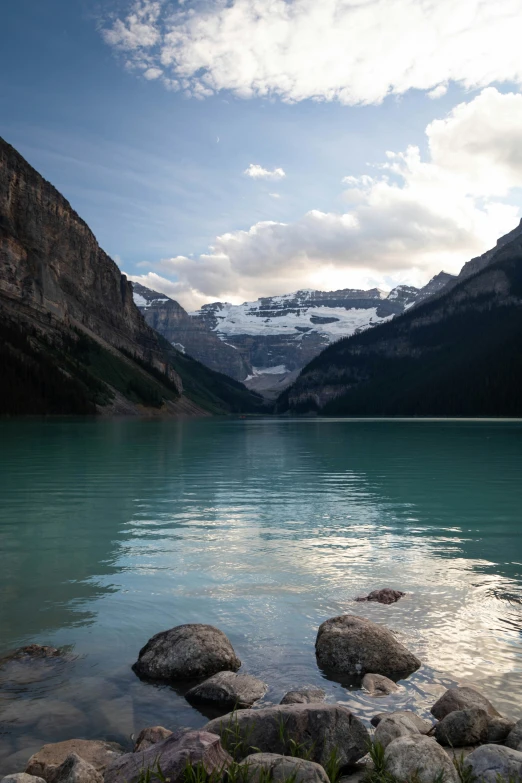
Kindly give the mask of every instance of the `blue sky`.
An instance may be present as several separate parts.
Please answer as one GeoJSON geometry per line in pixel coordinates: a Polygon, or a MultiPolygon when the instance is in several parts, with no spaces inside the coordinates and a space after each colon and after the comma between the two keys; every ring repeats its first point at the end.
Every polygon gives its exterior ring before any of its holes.
{"type": "MultiPolygon", "coordinates": [[[[453,271],[518,221],[520,208],[522,117],[521,79],[509,35],[498,41],[490,20],[481,18],[472,0],[459,0],[464,15],[457,30],[441,31],[442,41],[456,40],[440,57],[419,54],[417,41],[433,27],[447,0],[439,0],[426,20],[412,18],[420,0],[390,0],[365,19],[343,18],[350,0],[325,0],[321,19],[312,0],[234,0],[221,4],[187,0],[182,4],[148,1],[93,4],[79,0],[18,0],[3,10],[0,89],[0,133],[61,191],[92,228],[100,243],[126,272],[177,297],[187,308],[220,298],[236,301],[308,287],[331,288],[404,282],[422,283],[443,267],[453,271]],[[406,12],[413,28],[399,46],[382,41],[378,19],[387,21],[392,33],[406,12]],[[347,26],[339,52],[331,56],[342,24],[347,26]],[[456,54],[462,35],[469,48],[466,59],[456,54]],[[266,176],[254,178],[244,173],[252,163],[266,176]],[[365,35],[368,42],[355,57],[353,50],[365,35]],[[285,172],[283,177],[269,177],[276,168],[285,172]],[[351,55],[354,63],[336,70],[351,55]],[[488,68],[482,67],[487,46],[488,68]]],[[[512,27],[516,2],[499,0],[500,34],[512,27]]]]}

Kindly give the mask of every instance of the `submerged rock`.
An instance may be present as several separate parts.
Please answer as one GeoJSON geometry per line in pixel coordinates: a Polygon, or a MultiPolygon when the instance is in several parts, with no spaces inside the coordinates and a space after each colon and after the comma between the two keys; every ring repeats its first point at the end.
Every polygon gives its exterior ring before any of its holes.
{"type": "Polygon", "coordinates": [[[322,689],[315,686],[303,686],[301,688],[289,691],[282,697],[280,704],[304,704],[324,702],[326,698],[326,692],[322,689]]]}
{"type": "Polygon", "coordinates": [[[455,711],[464,710],[475,707],[483,709],[491,716],[500,716],[500,714],[486,698],[481,693],[474,689],[466,686],[467,687],[455,687],[447,690],[431,708],[431,712],[438,720],[442,720],[445,716],[455,711]]]}
{"type": "Polygon", "coordinates": [[[388,605],[397,602],[402,597],[406,595],[404,592],[398,590],[394,590],[390,588],[384,588],[382,589],[374,590],[367,596],[361,596],[354,599],[358,602],[371,602],[373,601],[388,605]]]}
{"type": "Polygon", "coordinates": [[[334,673],[349,676],[363,676],[369,672],[387,676],[406,677],[421,666],[420,660],[395,638],[388,629],[369,620],[355,615],[344,615],[326,620],[319,628],[316,641],[316,655],[319,666],[334,673]]]}
{"type": "Polygon", "coordinates": [[[207,677],[222,671],[237,671],[242,663],[236,655],[230,642],[224,633],[211,625],[199,624],[186,624],[159,633],[152,637],[140,651],[138,660],[132,667],[137,675],[149,679],[168,681],[180,681],[207,677]]]}
{"type": "Polygon", "coordinates": [[[374,741],[379,743],[385,749],[394,740],[400,737],[414,735],[421,736],[421,733],[417,727],[415,721],[408,716],[404,715],[391,715],[382,719],[377,726],[374,736],[374,741]]]}
{"type": "Polygon", "coordinates": [[[417,729],[421,734],[428,734],[433,728],[433,724],[415,714],[414,712],[405,710],[399,710],[397,711],[380,713],[374,716],[371,720],[371,724],[376,727],[378,726],[381,721],[389,717],[400,718],[404,718],[413,723],[417,729]]]}
{"type": "Polygon", "coordinates": [[[265,752],[284,755],[290,752],[289,743],[291,739],[310,753],[310,760],[325,766],[333,750],[337,750],[342,767],[356,762],[366,754],[370,740],[369,734],[363,723],[344,706],[330,704],[290,704],[258,709],[243,710],[211,721],[203,728],[207,731],[219,734],[229,733],[231,728],[237,733],[243,743],[240,754],[242,758],[251,754],[253,749],[265,752]]]}
{"type": "Polygon", "coordinates": [[[59,767],[55,771],[53,778],[53,783],[103,783],[103,775],[91,764],[81,758],[75,753],[71,753],[59,767]]]}
{"type": "Polygon", "coordinates": [[[434,735],[439,744],[455,747],[461,747],[481,744],[487,741],[488,733],[488,717],[487,713],[484,709],[477,707],[473,707],[468,709],[454,711],[445,716],[440,722],[435,725],[434,735]]]}
{"type": "Polygon", "coordinates": [[[245,674],[239,674],[229,671],[224,671],[216,674],[188,691],[185,696],[190,703],[209,703],[225,709],[248,708],[265,695],[268,688],[267,684],[251,675],[245,674]]]}
{"type": "Polygon", "coordinates": [[[417,736],[403,736],[392,741],[385,750],[384,757],[388,773],[401,781],[407,781],[414,780],[418,783],[433,783],[441,773],[444,777],[444,783],[460,783],[455,767],[441,746],[432,738],[425,736],[419,735],[417,736]]]}
{"type": "Polygon", "coordinates": [[[522,753],[511,748],[488,744],[475,749],[465,760],[465,769],[470,770],[474,778],[481,783],[496,783],[500,780],[505,781],[517,781],[522,779],[522,753]]]}
{"type": "Polygon", "coordinates": [[[20,648],[0,659],[0,666],[9,661],[28,661],[36,659],[40,660],[59,657],[63,655],[63,651],[55,647],[35,644],[31,644],[20,648]]]}
{"type": "Polygon", "coordinates": [[[223,749],[219,736],[203,730],[198,731],[176,732],[162,742],[153,745],[142,752],[125,754],[115,761],[105,770],[104,779],[105,783],[137,783],[147,770],[156,771],[160,766],[163,776],[171,783],[182,783],[187,764],[195,765],[201,764],[208,775],[215,773],[224,773],[232,761],[230,755],[223,749]]]}
{"type": "Polygon", "coordinates": [[[267,772],[274,783],[283,783],[291,779],[293,783],[329,783],[328,777],[324,769],[320,764],[299,758],[271,753],[257,753],[247,757],[242,763],[241,768],[248,768],[248,782],[257,783],[263,770],[267,772]]]}
{"type": "Polygon", "coordinates": [[[173,732],[161,726],[156,726],[152,727],[147,727],[140,732],[136,740],[134,748],[134,752],[139,752],[147,749],[152,746],[164,741],[167,737],[171,736],[173,732]]]}
{"type": "Polygon", "coordinates": [[[364,676],[362,683],[362,687],[366,689],[371,694],[369,695],[378,696],[389,695],[400,690],[400,687],[393,681],[383,675],[369,673],[364,676]]]}
{"type": "Polygon", "coordinates": [[[96,740],[73,739],[45,745],[30,758],[25,771],[29,774],[44,778],[48,783],[52,783],[57,770],[67,757],[74,753],[94,767],[97,771],[101,772],[111,763],[123,753],[123,749],[117,744],[96,740]]]}

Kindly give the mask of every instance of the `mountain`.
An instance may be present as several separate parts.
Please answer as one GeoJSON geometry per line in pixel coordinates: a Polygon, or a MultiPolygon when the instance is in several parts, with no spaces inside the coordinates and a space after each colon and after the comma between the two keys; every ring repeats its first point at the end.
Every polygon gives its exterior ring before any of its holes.
{"type": "Polygon", "coordinates": [[[332,345],[306,366],[294,384],[278,398],[278,412],[319,412],[330,415],[522,416],[522,225],[499,241],[494,249],[467,264],[457,278],[447,281],[427,298],[393,320],[332,345]]]}
{"type": "Polygon", "coordinates": [[[243,380],[252,373],[252,367],[237,349],[223,341],[203,323],[189,315],[178,302],[162,294],[147,288],[138,283],[133,283],[134,300],[148,325],[163,335],[163,337],[183,354],[188,354],[213,370],[223,373],[237,380],[243,380]]]}
{"type": "Polygon", "coordinates": [[[0,365],[2,372],[0,388],[0,414],[29,414],[154,413],[187,414],[259,409],[261,400],[229,377],[214,372],[176,350],[146,323],[133,300],[132,286],[107,254],[101,249],[89,228],[60,193],[34,170],[13,147],[0,138],[0,365]]]}

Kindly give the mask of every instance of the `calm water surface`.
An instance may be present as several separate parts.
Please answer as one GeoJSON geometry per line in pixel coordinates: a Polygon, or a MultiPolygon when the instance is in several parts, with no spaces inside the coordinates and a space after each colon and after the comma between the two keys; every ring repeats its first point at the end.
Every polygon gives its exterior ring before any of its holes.
{"type": "Polygon", "coordinates": [[[230,638],[246,670],[270,683],[265,703],[277,703],[287,689],[302,684],[323,684],[329,700],[345,703],[367,719],[377,712],[408,705],[423,714],[447,685],[459,682],[477,685],[506,714],[520,718],[522,690],[522,423],[478,422],[289,420],[164,422],[160,421],[68,421],[0,422],[0,654],[32,642],[71,646],[70,658],[56,664],[10,665],[0,668],[0,773],[22,770],[28,756],[45,742],[81,736],[110,738],[128,745],[132,733],[147,725],[202,726],[207,718],[185,702],[182,691],[140,682],[129,668],[141,647],[152,634],[181,623],[204,622],[219,626],[230,638]],[[325,618],[351,611],[392,627],[425,664],[405,684],[401,693],[378,700],[325,679],[315,664],[314,643],[317,627],[325,618]],[[354,597],[384,585],[406,590],[408,596],[392,607],[354,603],[354,597]]]}

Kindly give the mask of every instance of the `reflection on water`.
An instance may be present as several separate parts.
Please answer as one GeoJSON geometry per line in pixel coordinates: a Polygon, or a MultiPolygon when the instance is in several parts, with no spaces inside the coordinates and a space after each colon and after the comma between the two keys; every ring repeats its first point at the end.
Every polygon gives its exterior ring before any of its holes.
{"type": "Polygon", "coordinates": [[[522,675],[522,547],[521,526],[522,424],[505,422],[237,421],[70,421],[0,423],[0,549],[0,654],[25,643],[72,644],[75,653],[64,661],[6,666],[0,672],[0,773],[21,770],[29,754],[44,742],[76,736],[105,737],[127,743],[131,734],[148,724],[203,726],[206,719],[172,688],[139,682],[130,669],[140,647],[154,633],[183,622],[210,622],[226,631],[243,662],[243,668],[270,683],[265,703],[277,703],[286,689],[303,684],[322,684],[331,700],[346,703],[367,719],[383,709],[411,706],[424,714],[446,684],[466,681],[482,689],[506,714],[518,717],[522,675]],[[397,694],[377,700],[324,679],[315,662],[314,643],[318,625],[326,618],[350,610],[392,627],[425,664],[397,694]],[[353,598],[383,585],[400,588],[409,594],[396,605],[354,604],[353,598]]]}

